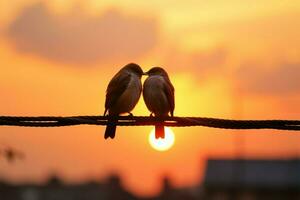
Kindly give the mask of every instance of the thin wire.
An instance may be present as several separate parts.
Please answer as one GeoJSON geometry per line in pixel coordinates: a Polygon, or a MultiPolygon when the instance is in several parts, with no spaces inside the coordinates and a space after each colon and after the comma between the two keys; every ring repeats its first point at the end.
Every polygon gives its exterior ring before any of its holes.
{"type": "MultiPolygon", "coordinates": [[[[266,129],[289,130],[300,131],[300,120],[242,120],[220,119],[216,118],[196,117],[169,117],[161,118],[141,116],[121,116],[115,117],[118,121],[115,125],[122,126],[152,126],[157,124],[161,124],[165,126],[174,127],[178,127],[201,126],[214,128],[229,129],[266,129]]],[[[0,116],[0,126],[13,126],[36,127],[58,127],[62,126],[87,125],[107,125],[108,121],[112,117],[104,116],[72,116],[66,117],[44,116],[32,117],[10,116],[0,116]]]]}

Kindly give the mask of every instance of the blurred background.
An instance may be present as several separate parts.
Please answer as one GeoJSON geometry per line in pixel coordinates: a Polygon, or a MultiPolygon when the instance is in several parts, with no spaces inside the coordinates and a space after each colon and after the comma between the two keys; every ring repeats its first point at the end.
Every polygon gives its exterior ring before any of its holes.
{"type": "MultiPolygon", "coordinates": [[[[201,1],[197,0],[171,1],[88,0],[84,1],[74,0],[11,0],[0,2],[0,115],[27,116],[51,115],[58,116],[83,115],[102,115],[104,111],[105,92],[108,82],[119,69],[130,62],[139,63],[145,71],[154,66],[164,67],[168,71],[175,88],[175,115],[244,119],[300,119],[300,3],[296,0],[283,1],[279,0],[221,0],[201,1]]],[[[152,127],[119,127],[115,140],[103,140],[104,126],[75,126],[59,128],[40,128],[0,127],[0,171],[0,196],[10,199],[85,199],[155,198],[169,199],[176,198],[225,198],[228,192],[236,198],[240,186],[247,189],[240,195],[256,199],[256,191],[272,191],[276,185],[285,195],[299,196],[300,178],[300,165],[298,160],[300,135],[294,132],[268,130],[234,131],[200,127],[186,128],[172,128],[175,135],[175,144],[167,151],[157,151],[150,146],[148,139],[152,127]],[[17,153],[12,160],[7,151],[15,148],[17,153]]],[[[132,113],[136,115],[149,115],[142,98],[132,113]]]]}

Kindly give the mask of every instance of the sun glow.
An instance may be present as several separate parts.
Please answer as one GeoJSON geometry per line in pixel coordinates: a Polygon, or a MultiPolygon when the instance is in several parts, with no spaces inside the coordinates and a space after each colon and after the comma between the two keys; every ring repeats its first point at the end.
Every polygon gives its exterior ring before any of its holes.
{"type": "Polygon", "coordinates": [[[148,139],[151,146],[153,148],[156,150],[161,151],[166,151],[170,149],[174,144],[175,140],[175,137],[173,132],[170,128],[166,127],[165,128],[165,137],[164,139],[160,138],[159,139],[155,139],[155,129],[153,128],[150,133],[148,139]]]}

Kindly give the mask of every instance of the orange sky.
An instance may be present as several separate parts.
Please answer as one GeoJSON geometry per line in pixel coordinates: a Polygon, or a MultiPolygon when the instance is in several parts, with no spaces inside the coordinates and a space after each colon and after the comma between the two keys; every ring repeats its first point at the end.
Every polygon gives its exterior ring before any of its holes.
{"type": "MultiPolygon", "coordinates": [[[[299,119],[300,83],[300,13],[300,3],[295,0],[286,2],[277,0],[258,0],[200,1],[192,0],[175,2],[171,1],[98,1],[90,0],[83,3],[76,1],[58,1],[12,0],[0,2],[0,86],[1,94],[0,105],[1,115],[98,115],[103,113],[105,90],[110,79],[121,67],[129,62],[137,62],[146,70],[155,65],[163,66],[169,72],[176,91],[175,95],[176,101],[175,116],[198,116],[227,118],[240,117],[235,110],[240,110],[237,105],[242,105],[242,119],[299,119]]],[[[104,127],[94,126],[77,126],[76,127],[50,128],[0,127],[0,144],[8,144],[23,151],[28,157],[12,166],[0,159],[0,176],[14,181],[23,180],[43,181],[50,173],[60,174],[68,181],[79,181],[83,179],[106,177],[111,171],[120,173],[128,189],[142,195],[151,194],[159,191],[159,178],[165,174],[170,175],[176,186],[197,184],[201,180],[206,157],[212,156],[233,156],[235,151],[234,140],[239,131],[211,129],[199,127],[191,128],[174,128],[176,143],[172,149],[166,152],[157,152],[150,147],[147,138],[152,127],[130,127],[118,128],[116,140],[103,140],[104,127]]],[[[297,155],[300,150],[298,146],[299,136],[292,132],[262,130],[258,131],[244,131],[246,140],[245,149],[245,156],[272,156],[287,157],[297,155]]],[[[142,98],[133,113],[137,115],[149,115],[142,98]]]]}

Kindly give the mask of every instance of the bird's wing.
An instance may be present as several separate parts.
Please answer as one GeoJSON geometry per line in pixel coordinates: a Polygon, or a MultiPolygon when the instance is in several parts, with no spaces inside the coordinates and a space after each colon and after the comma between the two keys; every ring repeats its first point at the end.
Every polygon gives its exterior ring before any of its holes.
{"type": "Polygon", "coordinates": [[[168,102],[170,106],[171,117],[172,116],[173,116],[174,109],[175,107],[174,92],[174,88],[172,84],[168,78],[165,78],[164,91],[165,95],[166,94],[168,102]]]}
{"type": "Polygon", "coordinates": [[[107,88],[106,94],[105,109],[108,109],[114,105],[118,99],[126,89],[129,83],[131,78],[129,73],[119,72],[113,77],[109,84],[107,88]]]}

